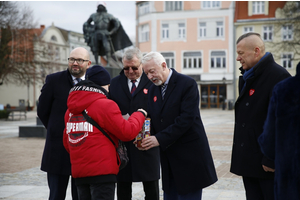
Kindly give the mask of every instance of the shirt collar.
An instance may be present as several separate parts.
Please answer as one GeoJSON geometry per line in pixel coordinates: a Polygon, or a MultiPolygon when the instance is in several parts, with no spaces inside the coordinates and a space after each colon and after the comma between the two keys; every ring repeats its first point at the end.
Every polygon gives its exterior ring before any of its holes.
{"type": "Polygon", "coordinates": [[[169,71],[170,69],[170,72],[168,76],[166,81],[165,81],[164,85],[167,85],[173,72],[170,68],[169,71]]]}

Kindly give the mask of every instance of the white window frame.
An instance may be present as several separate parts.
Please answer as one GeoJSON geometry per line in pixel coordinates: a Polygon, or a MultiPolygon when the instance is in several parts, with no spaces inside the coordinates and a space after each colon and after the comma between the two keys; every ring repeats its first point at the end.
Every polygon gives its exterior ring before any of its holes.
{"type": "Polygon", "coordinates": [[[194,52],[196,51],[188,51],[183,53],[183,69],[202,69],[202,64],[203,60],[202,56],[202,52],[200,51],[194,52]],[[189,54],[191,55],[186,55],[189,54]]]}
{"type": "Polygon", "coordinates": [[[178,38],[181,39],[185,39],[186,37],[186,27],[185,23],[180,22],[179,24],[178,22],[178,38]]]}
{"type": "Polygon", "coordinates": [[[283,68],[288,69],[293,69],[293,62],[292,57],[293,59],[293,53],[282,53],[281,58],[281,63],[283,68]]]}
{"type": "Polygon", "coordinates": [[[256,15],[259,14],[264,14],[265,12],[265,6],[266,6],[264,1],[253,1],[252,4],[252,14],[256,15]]]}
{"type": "Polygon", "coordinates": [[[273,26],[271,25],[266,25],[262,27],[263,32],[262,37],[262,39],[265,41],[273,41],[273,26]],[[266,33],[266,38],[265,36],[266,33]]]}
{"type": "Polygon", "coordinates": [[[226,51],[220,50],[215,50],[210,52],[210,68],[213,69],[226,69],[226,51]],[[217,61],[219,60],[220,62],[220,67],[217,66],[217,61]],[[224,55],[212,55],[213,53],[218,54],[223,54],[224,52],[224,55]],[[212,59],[213,61],[213,66],[212,63],[212,59]]]}
{"type": "Polygon", "coordinates": [[[224,37],[224,22],[222,21],[216,21],[216,37],[224,37]],[[222,23],[221,25],[219,24],[222,23]]]}
{"type": "Polygon", "coordinates": [[[183,1],[165,1],[165,11],[179,11],[183,10],[183,1]]]}
{"type": "Polygon", "coordinates": [[[283,25],[282,28],[282,40],[284,41],[288,41],[293,40],[293,25],[289,24],[290,25],[283,25]]]}
{"type": "Polygon", "coordinates": [[[199,31],[198,38],[205,38],[206,37],[207,29],[207,23],[205,22],[200,22],[198,23],[199,29],[198,28],[199,31]],[[206,25],[204,26],[201,25],[206,25]]]}
{"type": "Polygon", "coordinates": [[[162,40],[165,40],[170,38],[169,31],[169,23],[162,23],[161,28],[161,36],[162,40]]]}
{"type": "Polygon", "coordinates": [[[139,16],[146,15],[144,14],[150,13],[150,2],[142,2],[144,3],[140,3],[138,6],[138,12],[139,16]]]}
{"type": "Polygon", "coordinates": [[[210,9],[221,8],[221,1],[202,1],[201,4],[201,8],[204,9],[210,9]]]}
{"type": "Polygon", "coordinates": [[[144,25],[140,25],[140,29],[139,33],[140,31],[139,38],[139,42],[145,42],[149,41],[150,37],[149,24],[142,24],[144,25]]]}
{"type": "Polygon", "coordinates": [[[254,27],[252,26],[247,26],[243,27],[243,33],[246,34],[244,33],[254,32],[254,27]],[[250,29],[251,29],[251,30],[250,31],[250,29]]]}
{"type": "Polygon", "coordinates": [[[165,59],[166,61],[167,66],[170,68],[175,68],[175,54],[172,52],[161,52],[161,53],[165,59]]]}

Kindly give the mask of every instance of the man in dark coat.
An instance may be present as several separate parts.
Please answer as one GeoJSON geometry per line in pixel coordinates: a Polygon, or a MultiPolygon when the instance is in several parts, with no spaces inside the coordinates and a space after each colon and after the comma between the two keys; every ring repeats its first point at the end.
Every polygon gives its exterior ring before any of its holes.
{"type": "MultiPolygon", "coordinates": [[[[73,49],[68,60],[68,70],[51,74],[46,77],[46,81],[42,89],[37,110],[38,116],[47,130],[46,140],[42,159],[41,170],[47,172],[47,178],[50,191],[49,200],[61,200],[65,199],[68,184],[71,173],[71,167],[69,154],[68,154],[63,145],[63,132],[65,127],[64,120],[64,116],[67,109],[67,100],[70,90],[80,79],[85,80],[85,73],[90,64],[88,51],[81,47],[73,49]]],[[[76,186],[72,177],[72,196],[74,200],[78,199],[76,186]]]]}
{"type": "Polygon", "coordinates": [[[275,160],[275,200],[300,200],[300,119],[300,62],[297,67],[297,73],[295,77],[288,78],[275,85],[269,106],[267,118],[264,126],[264,130],[258,140],[262,151],[264,155],[273,160],[275,160]]]}
{"type": "MultiPolygon", "coordinates": [[[[115,101],[118,105],[123,115],[130,115],[139,108],[147,110],[148,90],[152,83],[143,72],[141,64],[142,54],[138,48],[126,50],[122,60],[124,67],[119,76],[112,79],[109,91],[109,98],[115,101]],[[136,81],[133,84],[132,81],[136,81]],[[133,90],[132,87],[136,87],[133,90]]],[[[132,182],[143,182],[144,191],[146,200],[159,200],[159,185],[158,181],[160,177],[159,156],[159,149],[158,147],[145,151],[141,151],[133,144],[134,141],[125,142],[128,151],[129,161],[127,166],[119,172],[118,176],[117,191],[118,200],[132,200],[132,182]]]]}
{"type": "Polygon", "coordinates": [[[273,188],[274,180],[274,162],[268,158],[264,157],[261,151],[257,140],[259,135],[263,132],[263,125],[267,115],[268,106],[274,85],[280,81],[291,76],[286,70],[275,62],[271,53],[265,51],[265,46],[258,33],[248,33],[241,36],[237,41],[237,60],[243,65],[240,69],[242,74],[239,79],[239,96],[235,104],[235,124],[231,163],[231,167],[230,171],[235,174],[243,177],[243,181],[246,192],[247,200],[270,200],[274,199],[274,192],[273,188]]]}
{"type": "Polygon", "coordinates": [[[164,193],[164,200],[184,199],[187,200],[200,200],[202,197],[202,189],[216,182],[217,178],[215,169],[207,138],[200,115],[199,106],[199,93],[197,84],[195,80],[185,75],[180,74],[173,69],[169,69],[163,56],[157,52],[151,52],[143,57],[142,63],[144,71],[147,76],[154,84],[149,89],[148,110],[148,114],[151,118],[151,136],[143,139],[142,144],[143,149],[146,150],[159,146],[160,150],[162,174],[162,181],[164,193]]]}

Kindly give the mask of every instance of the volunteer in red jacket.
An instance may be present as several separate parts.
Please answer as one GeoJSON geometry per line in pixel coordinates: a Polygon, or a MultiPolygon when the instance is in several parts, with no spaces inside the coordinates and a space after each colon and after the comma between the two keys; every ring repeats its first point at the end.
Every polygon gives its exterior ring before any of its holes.
{"type": "Polygon", "coordinates": [[[68,109],[65,115],[65,128],[63,140],[65,148],[70,154],[72,172],[78,191],[79,199],[99,199],[114,200],[116,177],[119,171],[116,148],[108,138],[98,129],[86,121],[81,113],[85,110],[88,115],[103,128],[117,145],[119,140],[126,141],[133,140],[142,128],[147,113],[144,109],[139,109],[130,116],[128,120],[123,119],[121,112],[118,106],[114,101],[107,99],[108,87],[110,83],[110,75],[103,67],[96,65],[87,71],[87,76],[89,80],[81,81],[70,90],[67,104],[68,109]]]}

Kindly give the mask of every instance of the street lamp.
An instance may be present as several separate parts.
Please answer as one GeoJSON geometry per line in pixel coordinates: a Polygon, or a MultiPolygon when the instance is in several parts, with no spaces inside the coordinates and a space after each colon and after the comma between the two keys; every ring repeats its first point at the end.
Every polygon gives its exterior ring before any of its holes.
{"type": "Polygon", "coordinates": [[[27,79],[27,83],[28,95],[27,106],[27,110],[30,111],[30,107],[29,98],[29,93],[30,81],[31,80],[27,79]]]}

